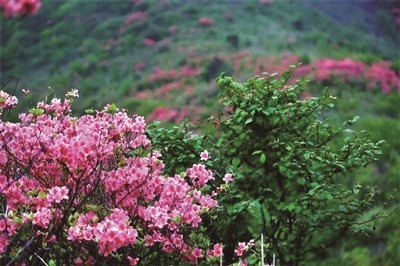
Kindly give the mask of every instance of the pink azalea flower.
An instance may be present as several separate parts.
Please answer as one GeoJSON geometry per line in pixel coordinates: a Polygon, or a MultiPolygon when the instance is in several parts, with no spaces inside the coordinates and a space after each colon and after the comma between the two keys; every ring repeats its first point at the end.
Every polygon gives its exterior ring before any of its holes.
{"type": "Polygon", "coordinates": [[[68,191],[69,191],[67,187],[63,186],[64,187],[55,187],[51,188],[49,192],[46,197],[46,199],[50,202],[54,202],[58,203],[62,201],[64,199],[69,199],[68,195],[68,191]]]}
{"type": "Polygon", "coordinates": [[[51,213],[50,209],[43,207],[34,214],[34,218],[32,222],[32,223],[44,228],[48,228],[49,223],[52,218],[52,213],[51,213]]]}
{"type": "Polygon", "coordinates": [[[226,184],[231,183],[233,181],[232,174],[228,173],[226,174],[225,175],[223,179],[223,182],[224,180],[226,184]]]}
{"type": "Polygon", "coordinates": [[[200,160],[207,161],[209,158],[209,154],[207,150],[203,150],[205,151],[201,152],[200,156],[200,160]]]}
{"type": "Polygon", "coordinates": [[[247,246],[245,242],[239,242],[238,245],[237,249],[236,249],[233,251],[237,254],[236,255],[240,257],[241,256],[242,256],[244,251],[246,250],[247,246]]]}

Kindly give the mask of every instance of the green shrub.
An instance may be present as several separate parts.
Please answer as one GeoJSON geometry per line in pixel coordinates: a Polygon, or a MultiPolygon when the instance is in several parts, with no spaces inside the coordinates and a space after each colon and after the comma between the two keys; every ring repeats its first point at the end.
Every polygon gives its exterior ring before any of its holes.
{"type": "Polygon", "coordinates": [[[193,141],[183,128],[163,132],[153,128],[148,132],[156,148],[163,148],[167,171],[184,166],[192,160],[189,154],[207,148],[213,159],[206,164],[218,173],[216,177],[223,177],[224,173],[229,172],[234,173],[235,181],[220,199],[221,211],[215,221],[211,221],[209,227],[211,237],[217,241],[226,244],[224,255],[226,263],[231,263],[234,259],[234,243],[264,234],[270,246],[268,257],[270,261],[272,253],[276,254],[280,265],[298,265],[309,259],[315,259],[320,252],[334,245],[345,235],[366,232],[379,220],[379,213],[360,223],[359,216],[372,208],[376,193],[374,189],[356,184],[349,187],[345,178],[350,173],[373,162],[380,153],[379,147],[382,142],[373,142],[362,132],[356,132],[349,128],[354,121],[349,121],[341,128],[329,124],[320,114],[333,107],[333,97],[326,93],[319,97],[299,101],[303,80],[292,86],[285,85],[293,71],[289,71],[280,77],[255,77],[242,84],[234,81],[231,77],[223,75],[217,78],[217,83],[221,90],[220,99],[228,109],[228,113],[219,118],[211,119],[217,127],[216,139],[200,136],[203,142],[193,141]],[[170,159],[179,149],[180,161],[170,159]],[[340,145],[337,149],[330,143],[337,138],[340,145]]]}

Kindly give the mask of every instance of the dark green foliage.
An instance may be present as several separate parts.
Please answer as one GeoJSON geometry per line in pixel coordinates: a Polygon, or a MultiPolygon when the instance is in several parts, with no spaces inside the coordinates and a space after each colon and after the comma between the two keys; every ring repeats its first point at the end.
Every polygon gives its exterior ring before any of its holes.
{"type": "Polygon", "coordinates": [[[206,70],[203,75],[204,80],[208,82],[213,79],[214,79],[223,71],[229,72],[228,68],[230,68],[224,60],[217,57],[214,57],[207,67],[206,70]]]}
{"type": "MultiPolygon", "coordinates": [[[[296,265],[316,252],[335,244],[340,238],[367,228],[358,226],[356,219],[372,206],[375,193],[373,188],[363,188],[359,185],[348,187],[338,181],[337,176],[345,175],[360,167],[364,167],[375,160],[380,153],[379,147],[382,142],[373,143],[361,132],[356,132],[348,127],[355,121],[349,121],[343,129],[331,125],[321,117],[322,112],[332,108],[334,98],[326,93],[320,97],[307,100],[298,100],[303,82],[301,81],[292,86],[285,86],[291,74],[291,71],[277,78],[273,77],[255,77],[242,84],[235,82],[230,77],[222,76],[217,79],[225,105],[232,111],[231,117],[221,123],[222,136],[218,142],[221,152],[221,157],[230,164],[236,177],[235,185],[221,202],[246,207],[242,210],[234,208],[229,214],[235,214],[227,224],[237,223],[239,218],[243,227],[247,228],[256,237],[256,230],[251,225],[252,219],[243,220],[244,213],[250,207],[246,205],[246,201],[254,207],[250,212],[254,216],[257,211],[262,214],[262,226],[257,227],[259,235],[263,231],[271,245],[272,252],[277,253],[281,265],[296,265]],[[341,146],[337,148],[332,147],[331,142],[337,138],[341,138],[341,146]]],[[[370,222],[375,223],[375,216],[370,222]]]]}
{"type": "Polygon", "coordinates": [[[239,48],[239,36],[236,34],[232,34],[227,36],[226,40],[231,46],[235,48],[239,48]]]}
{"type": "Polygon", "coordinates": [[[320,254],[343,238],[354,233],[364,233],[371,229],[380,218],[381,212],[375,212],[367,218],[360,220],[361,215],[372,208],[377,191],[372,187],[364,187],[359,184],[348,185],[346,178],[355,170],[366,166],[375,160],[380,153],[379,147],[383,141],[372,142],[363,131],[358,132],[349,128],[358,118],[347,121],[342,128],[331,125],[322,117],[322,113],[333,108],[334,97],[327,93],[307,100],[300,100],[299,95],[302,90],[303,80],[292,86],[287,86],[287,82],[293,70],[278,77],[255,77],[242,84],[234,81],[231,77],[223,75],[216,79],[221,91],[220,96],[229,113],[213,121],[218,126],[217,135],[212,144],[205,142],[203,136],[189,137],[184,128],[167,130],[150,127],[149,133],[155,148],[163,148],[164,159],[167,169],[182,169],[194,161],[193,154],[198,154],[207,147],[213,159],[206,163],[217,172],[217,177],[221,177],[227,172],[232,172],[236,180],[220,198],[221,212],[217,219],[210,224],[212,238],[225,244],[225,259],[229,263],[234,260],[235,243],[258,237],[263,232],[266,236],[266,240],[270,245],[269,260],[274,252],[278,257],[279,265],[297,265],[320,254]]]}

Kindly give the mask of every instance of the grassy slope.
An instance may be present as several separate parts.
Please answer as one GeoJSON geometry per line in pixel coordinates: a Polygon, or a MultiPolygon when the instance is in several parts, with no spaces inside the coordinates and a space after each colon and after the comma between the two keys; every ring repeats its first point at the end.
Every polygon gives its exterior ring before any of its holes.
{"type": "MultiPolygon", "coordinates": [[[[139,83],[144,83],[146,75],[152,72],[154,65],[163,68],[175,68],[187,60],[188,55],[177,51],[179,47],[194,49],[196,56],[211,56],[220,52],[229,53],[245,49],[255,56],[275,55],[286,52],[296,53],[305,61],[312,61],[321,56],[337,58],[352,57],[358,59],[391,59],[397,56],[396,48],[399,43],[393,36],[381,34],[377,35],[374,30],[379,23],[373,13],[366,12],[358,5],[339,0],[327,6],[340,10],[335,13],[342,14],[342,9],[352,10],[352,27],[345,26],[346,21],[326,13],[326,5],[321,5],[321,1],[295,1],[277,1],[272,5],[261,6],[257,1],[188,1],[172,1],[167,5],[158,4],[157,1],[144,1],[149,4],[134,5],[129,1],[94,1],[67,1],[44,1],[43,8],[37,16],[16,21],[2,21],[2,82],[10,75],[21,78],[21,84],[37,91],[44,91],[50,86],[56,91],[64,91],[72,87],[79,88],[83,96],[93,98],[82,105],[86,107],[120,99],[139,83]],[[146,21],[129,26],[124,33],[118,32],[129,14],[139,10],[146,10],[148,17],[146,21]],[[215,25],[208,27],[199,26],[198,19],[205,16],[215,19],[215,25]],[[142,40],[147,37],[164,40],[154,47],[145,47],[142,40]],[[239,40],[239,47],[235,48],[225,40],[230,35],[236,35],[239,40]],[[134,64],[142,61],[146,62],[147,67],[140,73],[135,73],[134,64]],[[167,32],[170,25],[178,25],[178,33],[174,36],[167,32]],[[119,42],[109,50],[105,50],[104,46],[110,39],[119,42]]],[[[194,80],[200,85],[203,80],[194,80]]]]}

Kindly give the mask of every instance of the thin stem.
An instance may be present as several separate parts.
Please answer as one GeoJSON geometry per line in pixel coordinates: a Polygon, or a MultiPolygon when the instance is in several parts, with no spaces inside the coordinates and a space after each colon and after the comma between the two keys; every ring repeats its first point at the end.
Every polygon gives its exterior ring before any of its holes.
{"type": "Polygon", "coordinates": [[[261,252],[262,266],[266,265],[264,264],[265,260],[264,257],[265,259],[264,254],[264,237],[262,232],[261,235],[261,252]]]}

